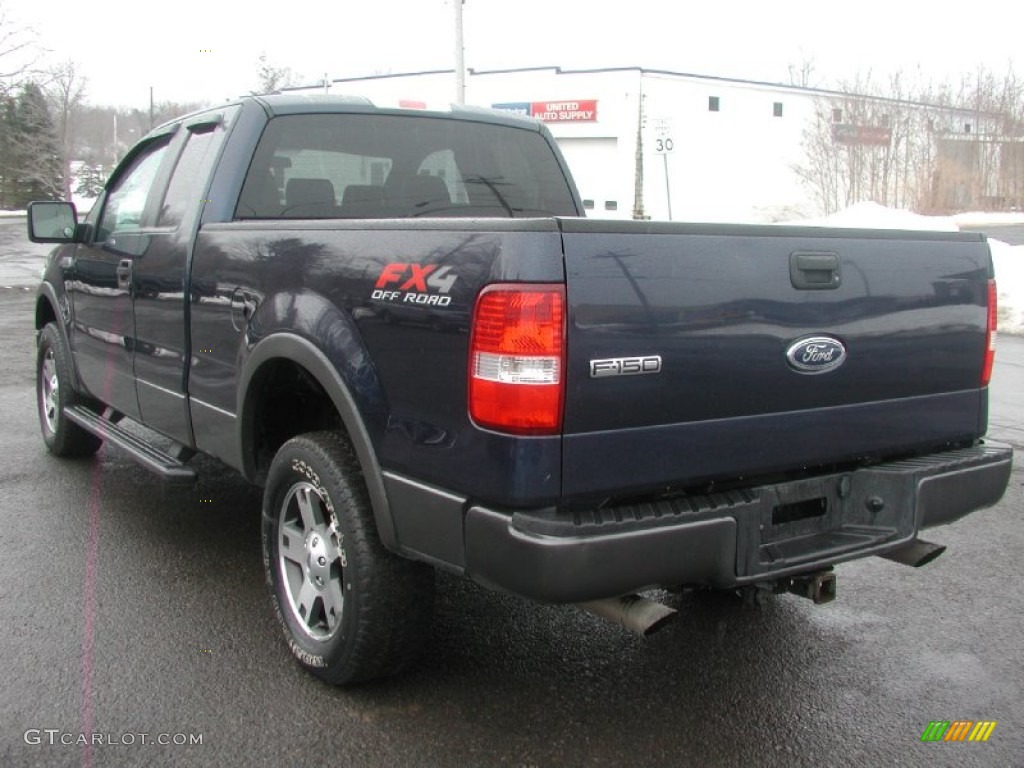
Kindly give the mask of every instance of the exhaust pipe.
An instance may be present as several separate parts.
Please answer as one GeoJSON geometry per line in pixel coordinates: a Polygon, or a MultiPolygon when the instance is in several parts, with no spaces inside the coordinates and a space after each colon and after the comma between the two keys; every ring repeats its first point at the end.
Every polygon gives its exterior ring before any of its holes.
{"type": "Polygon", "coordinates": [[[592,614],[610,621],[639,636],[646,637],[658,631],[676,618],[678,614],[676,610],[650,599],[635,594],[580,603],[577,606],[592,614]]]}
{"type": "Polygon", "coordinates": [[[816,604],[822,604],[830,602],[836,598],[836,575],[830,571],[822,571],[816,573],[797,576],[791,578],[787,587],[788,591],[797,595],[810,599],[816,604]]]}
{"type": "Polygon", "coordinates": [[[916,539],[908,545],[879,555],[881,557],[899,563],[913,567],[920,567],[933,561],[945,551],[947,547],[916,539]]]}

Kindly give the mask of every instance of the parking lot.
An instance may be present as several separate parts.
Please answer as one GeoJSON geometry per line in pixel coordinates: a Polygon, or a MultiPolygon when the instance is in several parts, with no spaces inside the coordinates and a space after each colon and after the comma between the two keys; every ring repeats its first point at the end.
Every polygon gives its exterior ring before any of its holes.
{"type": "MultiPolygon", "coordinates": [[[[1000,337],[992,395],[991,436],[1017,445],[1018,464],[1003,502],[946,528],[929,531],[925,538],[950,547],[935,563],[916,570],[877,558],[838,566],[838,600],[820,607],[794,596],[781,596],[756,609],[728,595],[697,593],[664,596],[682,613],[677,623],[643,641],[576,609],[538,605],[439,575],[436,623],[420,665],[404,677],[347,691],[317,683],[294,664],[273,621],[260,561],[259,492],[214,460],[197,459],[202,481],[194,488],[173,490],[107,447],[93,461],[64,462],[47,455],[39,436],[34,401],[33,294],[10,282],[0,292],[0,404],[5,431],[0,466],[0,650],[7,672],[0,677],[0,766],[46,765],[637,766],[729,766],[1020,765],[1024,749],[1024,598],[1017,588],[1024,579],[1024,458],[1024,338],[1000,337]],[[934,720],[990,720],[998,723],[986,743],[921,743],[922,731],[934,720]],[[75,743],[83,733],[102,735],[88,748],[75,743]]],[[[0,263],[0,276],[34,268],[26,251],[14,267],[0,263]]],[[[13,234],[7,222],[0,225],[0,245],[13,234]]]]}

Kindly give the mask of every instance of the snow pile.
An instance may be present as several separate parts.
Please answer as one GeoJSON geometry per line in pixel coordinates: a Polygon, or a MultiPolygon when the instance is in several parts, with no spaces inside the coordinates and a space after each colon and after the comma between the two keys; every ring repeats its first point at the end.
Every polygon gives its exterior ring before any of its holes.
{"type": "Polygon", "coordinates": [[[907,211],[888,208],[873,202],[865,201],[856,204],[846,209],[822,218],[785,222],[793,225],[848,228],[891,229],[925,231],[940,231],[955,232],[961,228],[953,217],[924,216],[907,211]]]}
{"type": "Polygon", "coordinates": [[[1017,335],[1024,335],[1024,246],[1013,246],[994,239],[989,239],[994,265],[999,295],[998,299],[999,315],[999,332],[1017,335]]]}
{"type": "MultiPolygon", "coordinates": [[[[1024,213],[988,213],[976,212],[956,215],[951,217],[925,216],[902,210],[890,209],[873,202],[863,202],[829,216],[817,219],[786,222],[793,225],[809,226],[937,231],[956,232],[962,227],[984,228],[991,226],[1024,223],[1024,213]]],[[[998,287],[999,332],[1024,336],[1024,246],[1013,246],[994,239],[989,239],[998,287]]]]}

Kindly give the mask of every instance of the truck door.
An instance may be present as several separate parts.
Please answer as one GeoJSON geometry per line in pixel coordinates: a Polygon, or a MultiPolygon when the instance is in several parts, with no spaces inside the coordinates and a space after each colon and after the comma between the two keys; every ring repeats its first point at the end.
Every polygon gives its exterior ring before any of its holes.
{"type": "Polygon", "coordinates": [[[95,220],[95,229],[89,241],[76,247],[69,288],[74,318],[72,342],[80,377],[90,393],[126,415],[137,419],[140,413],[133,369],[135,330],[132,302],[132,273],[137,262],[145,256],[151,237],[146,229],[155,214],[154,193],[167,158],[170,135],[156,137],[135,149],[123,162],[108,184],[106,193],[97,204],[103,206],[95,220]]]}
{"type": "Polygon", "coordinates": [[[190,353],[187,334],[186,299],[188,292],[188,263],[212,167],[224,134],[224,112],[201,114],[177,133],[171,148],[174,161],[165,193],[156,207],[155,224],[149,231],[149,242],[144,258],[135,259],[133,270],[133,292],[135,325],[134,370],[141,419],[149,426],[187,445],[193,445],[192,432],[185,385],[190,353]]]}

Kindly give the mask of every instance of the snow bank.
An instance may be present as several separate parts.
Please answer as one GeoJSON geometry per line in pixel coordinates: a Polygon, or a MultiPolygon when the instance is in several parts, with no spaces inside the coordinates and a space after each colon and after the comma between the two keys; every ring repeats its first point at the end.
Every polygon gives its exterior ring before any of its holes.
{"type": "Polygon", "coordinates": [[[997,281],[999,314],[999,332],[1017,335],[1024,335],[1024,246],[1012,246],[998,240],[989,239],[997,281]]]}
{"type": "MultiPolygon", "coordinates": [[[[861,202],[847,209],[823,218],[788,222],[795,225],[808,226],[937,231],[956,232],[962,227],[978,228],[1011,224],[1024,224],[1024,213],[995,213],[973,212],[948,217],[925,216],[902,210],[890,209],[873,202],[861,202]]],[[[997,240],[989,239],[997,279],[1000,333],[1024,335],[1024,246],[1012,246],[997,240]]]]}
{"type": "MultiPolygon", "coordinates": [[[[80,221],[90,212],[96,198],[73,195],[72,201],[75,205],[80,221]]],[[[0,210],[0,217],[27,217],[27,210],[0,210]]]]}
{"type": "Polygon", "coordinates": [[[866,201],[854,205],[846,209],[822,218],[793,221],[785,223],[803,226],[812,226],[850,228],[891,229],[926,231],[959,231],[960,227],[952,217],[941,217],[925,216],[902,210],[891,209],[870,201],[866,201]]]}

